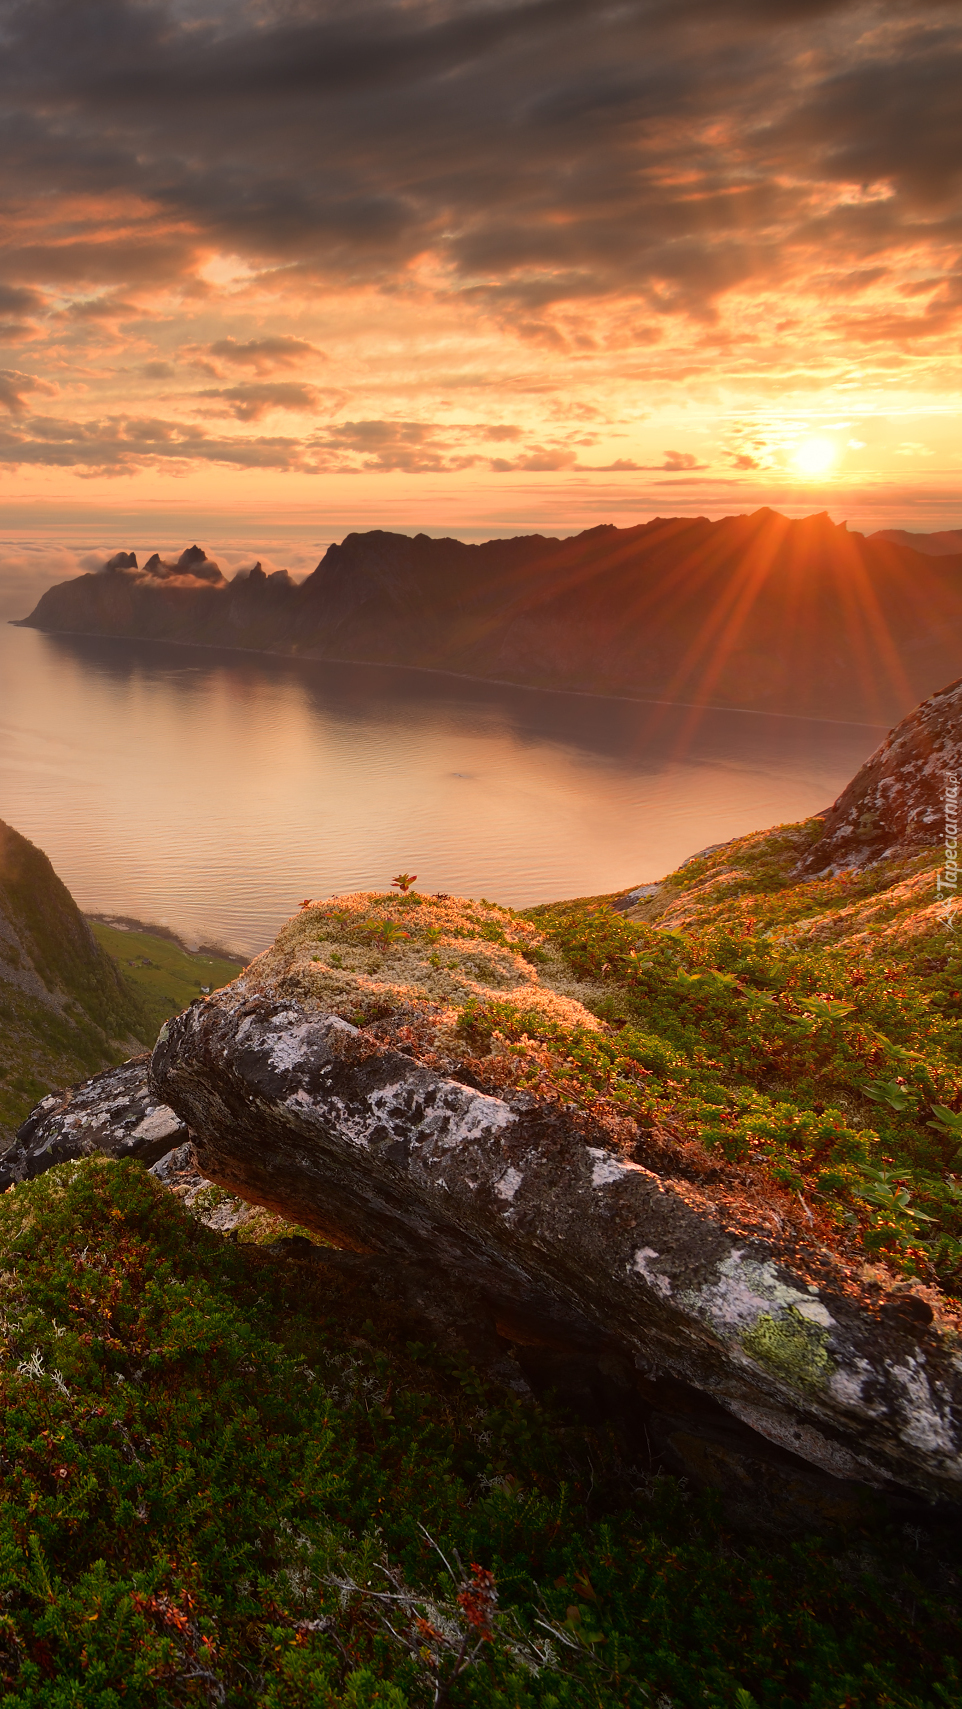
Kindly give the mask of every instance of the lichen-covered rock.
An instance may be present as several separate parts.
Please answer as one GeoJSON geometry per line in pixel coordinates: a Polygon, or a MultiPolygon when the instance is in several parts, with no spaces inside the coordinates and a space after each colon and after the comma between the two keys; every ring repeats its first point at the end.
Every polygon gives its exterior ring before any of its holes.
{"type": "MultiPolygon", "coordinates": [[[[410,959],[432,954],[410,944],[396,971],[387,944],[374,971],[330,948],[336,915],[349,898],[307,909],[241,978],[167,1024],[153,1055],[155,1092],[192,1128],[198,1167],[207,1178],[356,1252],[431,1265],[437,1285],[472,1289],[508,1341],[520,1347],[590,1352],[661,1417],[677,1455],[706,1467],[721,1456],[718,1418],[737,1421],[778,1450],[835,1478],[955,1500],[962,1499],[962,1358],[955,1329],[941,1322],[928,1297],[857,1287],[829,1254],[807,1273],[762,1239],[741,1237],[671,1182],[590,1133],[576,1111],[506,1084],[501,1096],[460,1078],[453,1056],[422,1048],[426,1014],[439,1034],[456,1023],[455,991],[429,991],[410,959]]],[[[440,976],[492,988],[481,968],[502,969],[504,990],[551,990],[543,962],[536,981],[520,974],[510,936],[513,917],[460,903],[436,941],[440,976]],[[489,927],[491,962],[482,958],[483,927],[489,927]]],[[[401,913],[366,899],[374,920],[401,913]]],[[[530,954],[540,946],[515,923],[530,954]]],[[[558,1000],[576,1005],[575,992],[557,990],[558,1000]]]]}
{"type": "Polygon", "coordinates": [[[155,1096],[148,1085],[149,1053],[144,1053],[115,1068],[102,1073],[81,1084],[46,1097],[33,1110],[18,1131],[13,1145],[0,1159],[0,1191],[45,1172],[57,1164],[101,1152],[117,1158],[134,1157],[149,1165],[187,1139],[187,1129],[178,1116],[155,1096]]]}
{"type": "Polygon", "coordinates": [[[962,779],[962,678],[921,703],[888,736],[874,752],[825,815],[823,833],[799,865],[800,873],[817,874],[843,867],[858,868],[883,858],[909,856],[957,839],[959,784],[962,779]]]}

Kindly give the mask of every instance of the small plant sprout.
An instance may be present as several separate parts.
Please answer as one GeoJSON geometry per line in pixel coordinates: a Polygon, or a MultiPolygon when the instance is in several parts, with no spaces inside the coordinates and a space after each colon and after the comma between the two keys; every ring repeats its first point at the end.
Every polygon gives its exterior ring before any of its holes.
{"type": "Polygon", "coordinates": [[[417,876],[402,872],[391,880],[392,886],[398,888],[402,894],[406,894],[411,888],[416,881],[417,876]]]}
{"type": "Polygon", "coordinates": [[[391,921],[376,921],[367,923],[361,928],[372,942],[389,951],[399,939],[410,937],[410,933],[391,921]]]}

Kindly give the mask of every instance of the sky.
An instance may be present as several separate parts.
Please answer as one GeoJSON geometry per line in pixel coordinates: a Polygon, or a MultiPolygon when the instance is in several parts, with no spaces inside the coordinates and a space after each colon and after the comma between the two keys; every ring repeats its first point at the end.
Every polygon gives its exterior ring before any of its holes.
{"type": "Polygon", "coordinates": [[[855,4],[839,0],[106,0],[1,0],[0,531],[8,564],[81,566],[103,548],[178,549],[194,537],[239,563],[247,552],[308,569],[326,543],[353,528],[392,527],[477,539],[532,530],[554,533],[663,515],[725,515],[769,505],[795,516],[823,509],[857,527],[961,527],[960,372],[962,365],[962,9],[948,0],[855,4]]]}

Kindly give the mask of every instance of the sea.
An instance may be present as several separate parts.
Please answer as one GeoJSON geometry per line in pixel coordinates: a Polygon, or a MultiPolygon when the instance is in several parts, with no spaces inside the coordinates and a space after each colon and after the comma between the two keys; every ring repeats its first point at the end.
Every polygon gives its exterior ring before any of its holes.
{"type": "Polygon", "coordinates": [[[881,725],[792,717],[531,689],[400,667],[306,661],[153,643],[51,635],[3,624],[0,628],[0,816],[44,850],[83,910],[163,926],[191,945],[218,944],[246,956],[264,947],[304,898],[388,887],[399,872],[416,873],[418,890],[487,897],[513,907],[620,890],[657,879],[705,846],[826,808],[886,733],[881,725]]]}

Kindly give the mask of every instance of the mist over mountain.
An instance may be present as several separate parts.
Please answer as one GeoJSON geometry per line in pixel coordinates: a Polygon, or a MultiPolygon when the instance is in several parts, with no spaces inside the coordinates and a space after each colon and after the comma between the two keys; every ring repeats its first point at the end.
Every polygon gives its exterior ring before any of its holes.
{"type": "Polygon", "coordinates": [[[259,564],[228,581],[197,545],[172,562],[119,552],[100,570],[50,588],[23,624],[38,629],[256,650],[302,657],[404,664],[542,687],[829,717],[891,721],[962,669],[962,553],[922,551],[898,539],[852,533],[823,513],[797,521],[765,508],[745,517],[656,519],[629,529],[603,525],[564,540],[532,535],[479,544],[377,531],[354,533],[329,548],[313,573],[298,585],[284,571],[266,575],[259,564]]]}

